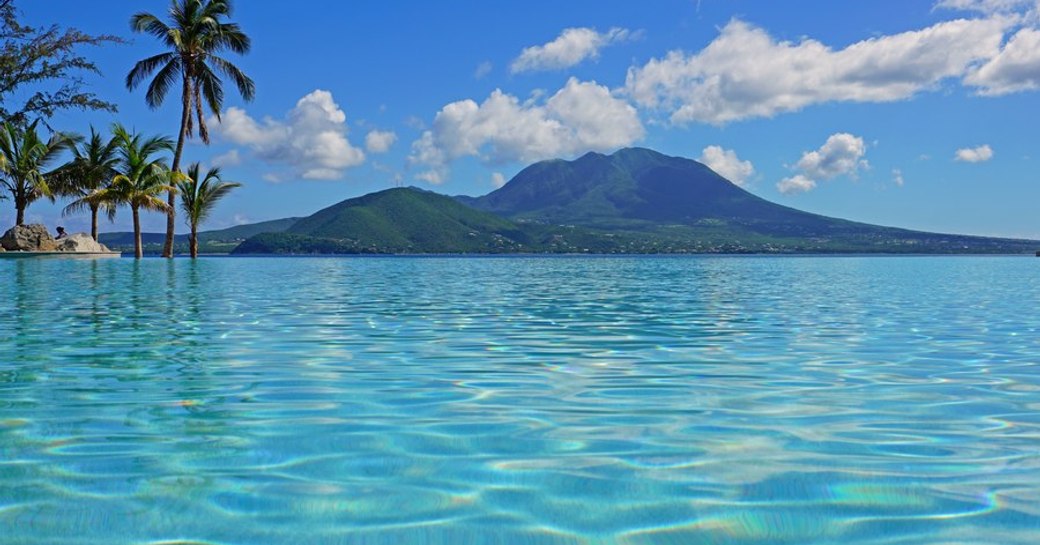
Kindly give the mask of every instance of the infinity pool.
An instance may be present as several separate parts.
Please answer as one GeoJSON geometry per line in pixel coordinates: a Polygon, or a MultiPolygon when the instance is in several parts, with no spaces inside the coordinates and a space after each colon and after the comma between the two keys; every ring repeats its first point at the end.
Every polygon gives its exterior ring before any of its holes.
{"type": "Polygon", "coordinates": [[[1040,541],[1040,259],[996,257],[401,258],[133,260],[0,260],[0,544],[205,544],[480,543],[871,544],[1034,544],[1040,541]]]}

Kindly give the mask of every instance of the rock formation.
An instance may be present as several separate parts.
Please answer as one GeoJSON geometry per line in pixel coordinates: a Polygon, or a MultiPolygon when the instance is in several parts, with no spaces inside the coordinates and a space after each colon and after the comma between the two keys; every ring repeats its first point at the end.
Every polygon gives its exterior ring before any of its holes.
{"type": "Polygon", "coordinates": [[[57,251],[62,252],[84,252],[93,253],[110,252],[109,248],[95,241],[87,233],[77,233],[57,241],[57,251]]]}
{"type": "Polygon", "coordinates": [[[38,224],[24,225],[14,227],[7,231],[0,240],[0,244],[6,251],[33,251],[48,252],[56,251],[56,243],[45,226],[38,224]]]}
{"type": "Polygon", "coordinates": [[[29,225],[17,226],[7,231],[0,240],[0,252],[57,252],[80,253],[110,253],[109,248],[96,242],[87,233],[78,233],[70,235],[60,240],[54,240],[44,225],[35,224],[29,225]]]}

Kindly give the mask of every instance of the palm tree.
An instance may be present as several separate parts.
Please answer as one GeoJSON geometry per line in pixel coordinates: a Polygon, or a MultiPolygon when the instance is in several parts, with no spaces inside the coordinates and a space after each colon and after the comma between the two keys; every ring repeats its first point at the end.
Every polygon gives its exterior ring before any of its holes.
{"type": "MultiPolygon", "coordinates": [[[[232,15],[231,0],[172,0],[166,23],[150,13],[138,13],[131,18],[132,30],[153,35],[167,48],[166,52],[139,61],[126,77],[126,85],[131,91],[155,73],[147,88],[146,102],[153,109],[159,107],[165,99],[171,87],[179,81],[181,85],[181,121],[172,167],[173,172],[180,172],[180,163],[186,139],[192,137],[197,122],[199,135],[204,143],[210,144],[203,109],[208,108],[219,120],[224,98],[222,75],[230,79],[246,101],[252,100],[255,92],[254,82],[233,64],[219,55],[226,50],[239,54],[247,54],[252,43],[237,24],[223,21],[232,15]]],[[[175,192],[170,192],[168,198],[169,207],[166,238],[163,253],[163,257],[172,257],[175,225],[175,192]]]]}
{"type": "Polygon", "coordinates": [[[117,169],[118,173],[112,180],[110,185],[93,193],[93,198],[100,202],[128,205],[132,211],[135,245],[135,258],[140,259],[143,255],[140,219],[140,209],[169,213],[169,206],[161,197],[163,193],[176,191],[170,181],[173,176],[161,159],[153,158],[157,153],[173,151],[173,142],[170,138],[156,136],[148,138],[129,133],[123,126],[116,124],[112,130],[118,151],[119,160],[117,169]]]}
{"type": "Polygon", "coordinates": [[[69,215],[88,208],[91,214],[91,235],[94,240],[98,241],[98,214],[103,208],[110,221],[115,219],[116,207],[114,203],[97,200],[95,193],[109,185],[117,173],[119,159],[117,155],[118,143],[114,137],[106,141],[92,126],[90,137],[78,146],[73,147],[74,158],[56,171],[57,178],[53,188],[60,196],[73,197],[74,201],[65,207],[62,215],[69,215]]]}
{"type": "Polygon", "coordinates": [[[176,186],[181,196],[181,207],[190,230],[189,244],[191,258],[197,258],[198,252],[198,228],[208,217],[219,200],[225,197],[232,189],[242,186],[236,182],[224,182],[221,177],[221,171],[219,167],[208,170],[205,176],[201,176],[201,168],[199,163],[194,163],[188,167],[186,175],[177,180],[176,186]]]}
{"type": "Polygon", "coordinates": [[[4,123],[0,131],[0,185],[10,193],[15,203],[16,211],[16,225],[23,225],[25,209],[39,198],[46,197],[53,200],[53,194],[48,184],[49,173],[44,172],[47,166],[55,161],[65,149],[71,145],[74,140],[69,136],[61,133],[55,133],[46,141],[42,140],[37,131],[38,120],[23,129],[11,123],[4,123]]]}

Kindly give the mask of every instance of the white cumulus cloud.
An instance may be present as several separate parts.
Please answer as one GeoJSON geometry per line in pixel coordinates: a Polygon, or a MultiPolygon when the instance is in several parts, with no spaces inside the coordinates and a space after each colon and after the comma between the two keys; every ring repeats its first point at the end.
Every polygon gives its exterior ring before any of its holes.
{"type": "Polygon", "coordinates": [[[795,166],[799,174],[782,180],[776,186],[781,193],[789,194],[809,191],[817,187],[817,181],[833,179],[839,176],[855,176],[862,169],[869,168],[869,164],[864,158],[866,151],[866,145],[863,139],[848,133],[837,133],[830,136],[824,144],[817,150],[805,152],[795,166]]]}
{"type": "Polygon", "coordinates": [[[468,156],[478,157],[486,163],[528,162],[592,151],[606,151],[630,145],[644,137],[645,130],[634,107],[622,99],[614,97],[607,88],[594,82],[583,82],[571,77],[565,86],[546,100],[536,97],[523,102],[516,97],[497,90],[481,103],[468,99],[446,105],[437,113],[430,129],[423,132],[420,138],[413,143],[409,163],[429,168],[416,177],[435,184],[445,181],[447,165],[455,159],[468,156]]]}
{"type": "Polygon", "coordinates": [[[1032,28],[1025,28],[1020,30],[1010,38],[999,54],[990,59],[965,78],[965,83],[979,88],[979,94],[994,96],[1023,91],[1040,89],[1040,30],[1032,28]]]}
{"type": "Polygon", "coordinates": [[[386,153],[397,140],[397,135],[392,131],[371,130],[366,136],[365,143],[366,150],[371,153],[386,153]]]}
{"type": "Polygon", "coordinates": [[[988,145],[982,145],[974,148],[966,148],[958,149],[955,154],[955,160],[963,162],[977,163],[989,161],[994,155],[992,148],[988,145]]]}
{"type": "Polygon", "coordinates": [[[735,151],[723,149],[722,147],[713,145],[705,148],[698,160],[726,179],[741,187],[745,187],[755,171],[751,161],[741,161],[735,151]]]}
{"type": "Polygon", "coordinates": [[[791,177],[782,179],[777,185],[778,190],[784,194],[794,194],[807,192],[815,188],[817,184],[814,180],[810,179],[803,175],[796,175],[791,177]]]}
{"type": "MultiPolygon", "coordinates": [[[[281,121],[266,116],[261,122],[254,119],[243,109],[233,107],[224,112],[221,122],[212,117],[209,121],[219,136],[233,143],[247,147],[260,159],[270,164],[290,167],[293,175],[306,179],[333,180],[342,178],[346,169],[362,164],[365,159],[364,151],[350,144],[345,114],[335,102],[331,93],[323,90],[316,90],[299,100],[294,108],[281,121]]],[[[270,172],[264,179],[283,180],[285,175],[270,172]]]]}
{"type": "Polygon", "coordinates": [[[981,19],[960,19],[938,23],[924,29],[867,39],[836,50],[816,40],[804,39],[798,42],[778,41],[762,29],[739,20],[729,22],[714,41],[697,53],[674,51],[663,58],[653,59],[641,67],[630,67],[626,80],[625,91],[641,106],[666,112],[674,124],[697,122],[719,125],[750,118],[771,117],[779,113],[796,111],[811,105],[829,102],[888,102],[906,99],[937,86],[948,78],[963,78],[976,63],[993,58],[999,53],[1005,30],[1013,23],[1007,16],[981,19]]]}
{"type": "Polygon", "coordinates": [[[513,74],[543,70],[557,70],[572,67],[589,58],[597,58],[601,49],[609,45],[631,39],[635,35],[631,31],[621,28],[613,28],[603,34],[591,28],[567,28],[553,41],[544,44],[525,48],[511,64],[510,69],[513,74]]]}
{"type": "Polygon", "coordinates": [[[859,169],[868,167],[868,163],[863,158],[866,152],[866,146],[863,139],[848,133],[838,133],[830,136],[822,147],[818,150],[804,153],[796,167],[812,179],[829,179],[842,175],[855,175],[859,169]]]}

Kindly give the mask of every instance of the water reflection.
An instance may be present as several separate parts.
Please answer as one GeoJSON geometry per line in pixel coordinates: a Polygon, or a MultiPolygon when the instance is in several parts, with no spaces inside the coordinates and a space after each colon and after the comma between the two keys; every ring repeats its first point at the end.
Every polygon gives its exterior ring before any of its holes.
{"type": "Polygon", "coordinates": [[[203,542],[214,543],[336,543],[344,541],[509,543],[923,543],[971,539],[975,543],[1029,543],[1036,537],[1040,475],[1035,463],[1040,353],[1040,281],[1030,260],[954,259],[662,259],[420,259],[0,261],[0,285],[12,287],[0,308],[0,525],[13,543],[203,542]]]}

